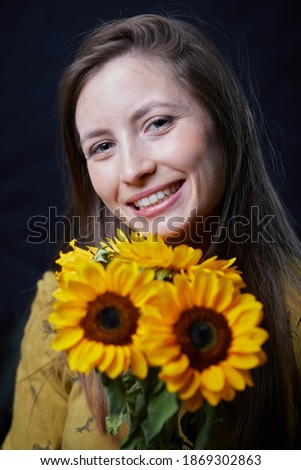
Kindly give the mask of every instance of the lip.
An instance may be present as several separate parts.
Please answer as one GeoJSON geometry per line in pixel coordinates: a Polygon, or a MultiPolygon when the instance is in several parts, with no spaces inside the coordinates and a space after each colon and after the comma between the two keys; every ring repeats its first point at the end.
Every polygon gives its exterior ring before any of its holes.
{"type": "Polygon", "coordinates": [[[132,209],[136,216],[138,216],[146,218],[150,218],[158,215],[165,210],[175,203],[180,196],[185,182],[184,180],[177,180],[168,184],[164,184],[154,188],[137,193],[128,200],[127,203],[132,209]],[[147,197],[152,194],[165,189],[169,187],[178,182],[182,183],[181,184],[180,188],[172,195],[168,198],[154,206],[136,208],[133,202],[144,197],[147,197]]]}

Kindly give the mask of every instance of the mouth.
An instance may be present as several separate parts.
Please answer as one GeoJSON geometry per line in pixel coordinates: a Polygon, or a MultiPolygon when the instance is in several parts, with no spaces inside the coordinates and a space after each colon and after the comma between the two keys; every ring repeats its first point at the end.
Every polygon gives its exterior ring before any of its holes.
{"type": "Polygon", "coordinates": [[[167,187],[163,189],[153,193],[146,197],[144,197],[133,202],[133,204],[136,210],[142,210],[148,208],[154,207],[162,203],[172,197],[181,187],[184,181],[178,181],[167,187]]]}

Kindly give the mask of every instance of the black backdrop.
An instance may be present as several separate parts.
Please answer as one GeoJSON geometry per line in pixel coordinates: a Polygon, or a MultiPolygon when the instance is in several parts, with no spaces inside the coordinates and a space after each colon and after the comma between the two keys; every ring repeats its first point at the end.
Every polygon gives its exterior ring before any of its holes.
{"type": "Polygon", "coordinates": [[[271,140],[279,154],[284,168],[284,174],[275,180],[300,235],[301,210],[299,205],[300,193],[300,69],[300,16],[298,10],[298,0],[266,1],[258,0],[188,0],[184,3],[135,1],[67,0],[2,0],[0,4],[1,92],[1,192],[1,224],[0,231],[2,252],[1,261],[2,280],[0,318],[0,444],[10,424],[13,385],[16,365],[19,357],[19,344],[37,281],[55,254],[55,229],[50,227],[50,237],[46,240],[29,238],[32,218],[38,216],[46,228],[50,212],[55,217],[63,213],[64,196],[59,167],[60,151],[56,96],[57,83],[62,70],[68,62],[84,33],[97,24],[99,19],[104,20],[147,12],[166,12],[198,17],[212,25],[208,31],[236,70],[248,94],[247,75],[250,76],[268,127],[271,140]]]}

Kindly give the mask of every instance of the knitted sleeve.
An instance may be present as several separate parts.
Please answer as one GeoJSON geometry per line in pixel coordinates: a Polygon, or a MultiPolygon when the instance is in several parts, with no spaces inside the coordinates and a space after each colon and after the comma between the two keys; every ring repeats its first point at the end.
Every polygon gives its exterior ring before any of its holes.
{"type": "Polygon", "coordinates": [[[56,367],[60,359],[58,354],[50,349],[50,343],[54,333],[51,329],[47,319],[50,312],[53,298],[52,293],[56,287],[56,281],[54,273],[47,271],[38,283],[36,295],[32,305],[30,316],[26,326],[21,346],[21,356],[16,377],[13,416],[11,428],[3,444],[3,449],[25,450],[30,449],[60,449],[63,429],[67,410],[68,390],[68,380],[64,376],[64,367],[56,367]]]}

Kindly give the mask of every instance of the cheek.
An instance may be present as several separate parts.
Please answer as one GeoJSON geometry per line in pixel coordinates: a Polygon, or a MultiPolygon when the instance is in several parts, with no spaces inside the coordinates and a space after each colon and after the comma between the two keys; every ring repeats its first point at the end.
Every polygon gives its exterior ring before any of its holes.
{"type": "Polygon", "coordinates": [[[189,150],[186,154],[186,158],[185,162],[187,170],[194,181],[196,191],[200,192],[205,200],[209,203],[215,204],[220,200],[224,192],[226,183],[226,173],[224,159],[217,139],[214,133],[195,134],[190,141],[189,150]]]}
{"type": "Polygon", "coordinates": [[[101,170],[95,165],[91,161],[91,165],[88,169],[89,176],[94,189],[98,196],[101,198],[105,205],[106,205],[110,208],[116,199],[117,195],[117,190],[118,186],[117,184],[116,175],[112,174],[107,170],[102,168],[101,170]]]}
{"type": "Polygon", "coordinates": [[[225,187],[226,181],[226,174],[224,162],[222,157],[220,153],[213,154],[212,153],[208,155],[208,159],[204,163],[204,176],[207,181],[208,189],[209,192],[214,194],[215,192],[215,197],[218,199],[223,195],[225,187]]]}
{"type": "Polygon", "coordinates": [[[212,139],[213,131],[205,126],[200,126],[197,122],[193,125],[185,126],[173,141],[174,160],[180,167],[184,167],[189,171],[195,171],[205,164],[207,164],[213,153],[213,157],[216,154],[215,143],[212,139]]]}
{"type": "Polygon", "coordinates": [[[219,153],[215,155],[211,155],[212,161],[208,161],[208,178],[207,183],[208,199],[208,203],[212,206],[211,209],[219,204],[224,194],[226,183],[226,174],[224,162],[221,154],[219,153]]]}

